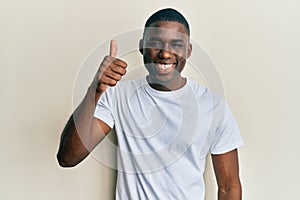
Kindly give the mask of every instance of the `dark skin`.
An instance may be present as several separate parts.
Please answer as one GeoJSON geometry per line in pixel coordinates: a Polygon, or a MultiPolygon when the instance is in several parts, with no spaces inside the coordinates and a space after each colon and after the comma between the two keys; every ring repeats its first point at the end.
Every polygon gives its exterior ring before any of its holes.
{"type": "Polygon", "coordinates": [[[103,59],[95,76],[83,100],[73,113],[67,123],[62,133],[60,145],[57,157],[59,164],[63,167],[72,167],[78,164],[89,155],[89,154],[112,129],[107,124],[100,120],[92,117],[96,106],[96,103],[101,95],[109,86],[113,88],[126,72],[127,63],[119,59],[115,58],[117,53],[117,46],[116,41],[111,41],[110,48],[110,53],[103,59]]]}
{"type": "Polygon", "coordinates": [[[143,56],[145,66],[149,73],[149,75],[147,78],[148,82],[154,89],[163,91],[172,90],[177,90],[185,85],[186,81],[181,75],[182,70],[183,70],[186,63],[186,59],[190,57],[192,50],[192,46],[189,42],[189,38],[183,25],[177,22],[160,21],[152,24],[151,28],[147,29],[144,34],[144,38],[140,42],[140,51],[143,56]],[[171,67],[165,70],[159,68],[158,64],[171,65],[171,67]]]}
{"type": "Polygon", "coordinates": [[[218,186],[218,199],[221,200],[241,200],[242,198],[242,190],[239,175],[238,154],[237,149],[236,149],[229,152],[223,154],[217,155],[212,155],[212,159],[218,186]]]}
{"type": "MultiPolygon", "coordinates": [[[[82,102],[74,112],[70,118],[62,134],[61,141],[57,157],[59,164],[64,167],[71,167],[76,165],[89,155],[89,154],[110,131],[110,127],[102,121],[93,117],[96,104],[99,98],[108,86],[114,87],[126,72],[127,63],[116,58],[117,49],[116,42],[112,40],[109,55],[105,57],[100,66],[97,73],[82,102]]],[[[149,73],[147,80],[150,86],[156,90],[165,91],[176,90],[184,86],[186,82],[185,78],[180,75],[186,63],[186,59],[190,57],[192,50],[192,46],[189,42],[189,36],[184,26],[178,22],[160,21],[151,25],[157,28],[145,33],[143,38],[140,42],[140,51],[143,56],[145,66],[149,73]]],[[[236,149],[226,153],[217,155],[212,155],[212,161],[218,185],[218,200],[241,200],[242,193],[239,175],[238,154],[236,149]]]]}

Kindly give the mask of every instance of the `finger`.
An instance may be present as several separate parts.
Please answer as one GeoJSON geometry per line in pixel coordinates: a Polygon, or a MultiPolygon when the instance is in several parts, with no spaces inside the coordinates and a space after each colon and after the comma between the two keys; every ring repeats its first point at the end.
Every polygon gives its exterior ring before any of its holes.
{"type": "Polygon", "coordinates": [[[127,67],[127,63],[119,59],[111,57],[112,56],[106,56],[101,63],[100,66],[104,68],[108,68],[107,67],[115,65],[120,67],[125,68],[127,67]]]}
{"type": "Polygon", "coordinates": [[[110,70],[113,72],[117,73],[123,76],[123,74],[124,76],[126,72],[126,68],[116,65],[112,65],[114,66],[111,66],[110,70]]]}
{"type": "Polygon", "coordinates": [[[117,44],[115,40],[111,40],[110,43],[110,51],[109,55],[113,57],[116,57],[117,53],[117,44]]]}
{"type": "Polygon", "coordinates": [[[106,75],[105,74],[102,78],[101,76],[101,83],[109,86],[115,86],[116,85],[118,81],[106,75]]]}
{"type": "Polygon", "coordinates": [[[113,62],[114,65],[117,65],[123,68],[126,68],[127,67],[127,63],[122,60],[118,59],[115,59],[113,62]]]}
{"type": "Polygon", "coordinates": [[[121,74],[111,71],[107,72],[106,71],[105,76],[106,76],[110,78],[116,80],[114,81],[118,81],[121,80],[122,76],[121,74]]]}

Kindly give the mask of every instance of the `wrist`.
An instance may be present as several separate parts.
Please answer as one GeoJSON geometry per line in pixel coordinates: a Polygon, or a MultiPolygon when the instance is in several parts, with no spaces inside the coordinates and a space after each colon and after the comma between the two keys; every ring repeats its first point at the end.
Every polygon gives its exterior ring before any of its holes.
{"type": "Polygon", "coordinates": [[[88,88],[87,95],[88,97],[94,100],[95,104],[96,105],[98,101],[98,100],[100,97],[104,92],[105,91],[100,91],[95,87],[94,87],[92,83],[88,88]]]}

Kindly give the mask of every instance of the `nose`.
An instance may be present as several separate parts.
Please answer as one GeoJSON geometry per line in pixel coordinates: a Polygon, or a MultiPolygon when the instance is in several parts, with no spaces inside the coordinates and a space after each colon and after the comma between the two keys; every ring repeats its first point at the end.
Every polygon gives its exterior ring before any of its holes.
{"type": "Polygon", "coordinates": [[[166,59],[171,58],[172,54],[172,53],[166,46],[165,44],[164,47],[160,49],[159,53],[159,57],[163,59],[166,59]]]}

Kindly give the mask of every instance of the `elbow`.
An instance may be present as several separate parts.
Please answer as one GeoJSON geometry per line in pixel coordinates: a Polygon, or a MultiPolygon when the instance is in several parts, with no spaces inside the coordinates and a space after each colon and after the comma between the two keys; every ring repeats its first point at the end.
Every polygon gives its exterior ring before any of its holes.
{"type": "MultiPolygon", "coordinates": [[[[242,188],[240,184],[236,184],[238,185],[226,185],[219,188],[219,195],[217,196],[221,197],[227,197],[225,198],[224,199],[228,199],[228,198],[232,199],[241,200],[242,198],[242,188]]],[[[224,198],[220,198],[222,199],[224,198]]]]}
{"type": "Polygon", "coordinates": [[[59,165],[60,166],[64,168],[69,168],[74,167],[79,163],[72,162],[67,159],[60,154],[58,153],[56,157],[59,165]]]}

